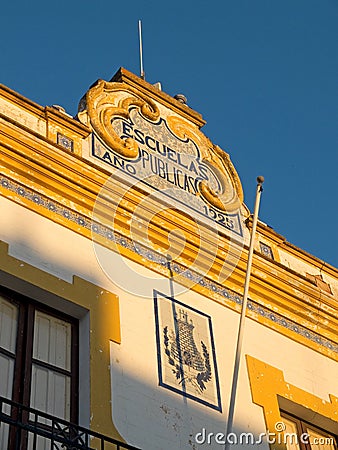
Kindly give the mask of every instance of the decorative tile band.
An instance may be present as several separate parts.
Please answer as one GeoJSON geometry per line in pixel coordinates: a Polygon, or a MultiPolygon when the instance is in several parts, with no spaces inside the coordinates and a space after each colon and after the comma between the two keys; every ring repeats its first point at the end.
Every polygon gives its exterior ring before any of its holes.
{"type": "MultiPolygon", "coordinates": [[[[47,198],[46,196],[36,193],[32,190],[10,180],[2,176],[0,182],[3,188],[15,193],[20,197],[25,198],[36,204],[41,206],[75,224],[109,240],[135,253],[152,262],[158,263],[163,266],[167,266],[167,261],[166,257],[141,244],[135,244],[132,240],[113,231],[109,228],[90,220],[86,217],[80,214],[75,213],[64,206],[47,198]]],[[[247,306],[250,311],[269,320],[274,323],[297,334],[310,341],[338,354],[338,345],[335,343],[277,313],[273,313],[266,308],[249,299],[247,306]]],[[[229,289],[224,287],[213,281],[205,278],[201,278],[201,275],[173,261],[172,264],[172,270],[176,273],[196,283],[238,305],[242,304],[242,298],[237,294],[229,289]]]]}

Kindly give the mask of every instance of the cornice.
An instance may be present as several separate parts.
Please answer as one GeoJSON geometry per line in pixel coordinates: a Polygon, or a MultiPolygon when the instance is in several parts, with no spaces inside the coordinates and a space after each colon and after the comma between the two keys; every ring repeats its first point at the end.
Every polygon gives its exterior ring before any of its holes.
{"type": "Polygon", "coordinates": [[[0,83],[0,96],[8,100],[14,104],[36,115],[43,117],[44,113],[44,108],[40,105],[18,93],[6,86],[0,83]]]}
{"type": "MultiPolygon", "coordinates": [[[[81,138],[89,136],[90,130],[88,127],[69,115],[60,111],[53,107],[49,106],[44,107],[36,103],[16,92],[5,86],[0,83],[0,96],[19,107],[23,110],[32,114],[42,120],[46,120],[66,129],[76,134],[81,138]]],[[[11,121],[11,117],[0,115],[6,120],[11,121]]],[[[17,125],[24,128],[24,125],[17,125]]]]}
{"type": "Polygon", "coordinates": [[[52,121],[59,126],[66,128],[74,133],[78,134],[78,136],[84,138],[88,136],[91,132],[90,128],[80,122],[76,119],[73,118],[62,112],[61,112],[54,108],[49,106],[47,106],[44,108],[46,120],[52,121]]]}
{"type": "Polygon", "coordinates": [[[329,275],[335,278],[338,278],[338,269],[328,263],[313,255],[300,248],[293,244],[287,241],[285,241],[281,246],[281,248],[289,252],[289,253],[316,267],[321,271],[325,271],[329,275]]]}
{"type": "MultiPolygon", "coordinates": [[[[260,236],[264,236],[267,240],[277,245],[278,248],[287,252],[300,260],[317,268],[321,271],[325,271],[329,275],[335,278],[338,278],[338,269],[326,262],[289,242],[288,242],[284,236],[278,233],[272,228],[262,222],[258,221],[257,227],[257,231],[260,236]]],[[[247,219],[246,224],[249,230],[253,229],[252,228],[252,215],[247,219]]],[[[278,261],[273,262],[278,265],[278,261]]],[[[291,271],[293,269],[286,268],[291,271]]],[[[297,275],[302,276],[301,273],[297,275]]]]}
{"type": "Polygon", "coordinates": [[[110,81],[124,83],[136,89],[151,98],[158,101],[164,105],[195,124],[200,128],[206,123],[203,119],[201,114],[162,91],[161,91],[146,81],[123,68],[120,68],[110,81]]]}
{"type": "MultiPolygon", "coordinates": [[[[263,236],[269,240],[271,242],[275,243],[276,245],[280,245],[287,240],[286,239],[283,235],[282,235],[277,232],[271,227],[263,222],[259,220],[258,221],[257,226],[257,230],[261,236],[263,236]]],[[[253,229],[252,228],[252,215],[250,215],[246,221],[246,224],[249,230],[253,229]]]]}

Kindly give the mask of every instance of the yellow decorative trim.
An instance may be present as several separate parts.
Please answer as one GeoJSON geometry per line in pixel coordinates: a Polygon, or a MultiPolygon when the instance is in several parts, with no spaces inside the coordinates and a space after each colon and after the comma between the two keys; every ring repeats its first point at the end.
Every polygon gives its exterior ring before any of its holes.
{"type": "Polygon", "coordinates": [[[7,87],[0,84],[0,98],[1,108],[0,118],[34,134],[39,138],[54,144],[57,142],[57,132],[61,132],[64,135],[73,140],[74,150],[76,154],[81,155],[83,138],[87,138],[91,130],[86,126],[77,120],[67,114],[63,113],[52,107],[47,106],[43,107],[37,104],[17,93],[7,87]]]}
{"type": "Polygon", "coordinates": [[[127,88],[119,83],[107,82],[103,80],[99,80],[96,85],[87,92],[86,99],[88,113],[92,125],[97,134],[101,137],[106,144],[126,158],[130,158],[134,159],[138,157],[138,146],[135,140],[131,138],[124,140],[121,139],[114,130],[111,123],[112,117],[123,117],[129,119],[130,106],[137,106],[144,117],[152,121],[156,121],[160,117],[160,113],[156,104],[151,100],[130,87],[127,88]],[[117,95],[123,91],[134,95],[117,101],[117,95]]]}
{"type": "MultiPolygon", "coordinates": [[[[19,124],[1,119],[0,136],[0,157],[3,175],[35,193],[46,197],[45,206],[19,194],[17,190],[10,190],[0,185],[0,191],[4,197],[85,237],[91,239],[91,230],[82,225],[48,209],[48,202],[57,202],[69,210],[71,214],[80,215],[86,220],[91,221],[93,208],[99,192],[110,176],[109,172],[101,168],[75,154],[66,152],[30,132],[19,124]]],[[[253,264],[250,292],[250,298],[271,313],[276,313],[337,345],[338,332],[337,303],[333,296],[322,292],[308,280],[285,266],[255,254],[253,264]]],[[[195,222],[178,210],[160,208],[161,212],[149,220],[153,212],[158,212],[161,205],[153,199],[155,205],[149,203],[150,211],[142,219],[148,224],[147,229],[142,228],[136,242],[143,242],[146,237],[153,243],[153,247],[162,252],[170,230],[175,226],[183,232],[186,237],[185,248],[177,261],[188,270],[198,254],[201,268],[210,267],[205,280],[217,283],[224,268],[229,263],[224,260],[229,248],[229,237],[220,233],[217,253],[211,255],[206,245],[201,248],[195,222]]],[[[129,223],[135,209],[144,199],[144,193],[136,189],[125,192],[125,188],[120,182],[112,186],[111,200],[114,205],[119,205],[115,217],[115,230],[123,236],[130,237],[130,228],[129,223]]],[[[337,353],[291,330],[276,324],[266,313],[266,317],[248,311],[248,316],[261,323],[337,361],[337,353]]],[[[226,288],[242,295],[246,268],[247,248],[244,249],[232,274],[226,281],[226,288]]],[[[221,294],[222,287],[219,283],[218,291],[214,292],[200,285],[195,285],[193,289],[210,299],[234,310],[240,309],[237,303],[221,294]]],[[[121,254],[142,265],[166,276],[167,272],[164,266],[141,257],[134,252],[119,246],[121,254]]],[[[270,239],[278,245],[290,246],[292,244],[282,244],[283,238],[269,228],[259,224],[258,231],[269,243],[270,239]]],[[[294,256],[319,267],[317,260],[292,247],[290,251],[294,256]]],[[[338,270],[322,263],[323,274],[327,271],[332,276],[338,279],[338,270]]],[[[182,277],[177,277],[177,281],[185,285],[190,283],[182,277]]],[[[111,212],[109,203],[105,214],[109,220],[111,212]]],[[[192,126],[191,131],[195,137],[198,130],[192,126]]],[[[177,105],[189,113],[188,107],[177,105]]],[[[139,80],[142,86],[152,86],[139,80]]],[[[209,239],[215,239],[211,229],[209,239]]],[[[110,249],[111,243],[103,242],[110,249]]],[[[226,154],[219,150],[226,159],[226,154]]]]}
{"type": "Polygon", "coordinates": [[[81,157],[82,153],[82,148],[83,138],[87,138],[91,132],[90,128],[75,120],[69,117],[65,114],[59,111],[54,108],[46,106],[45,109],[45,116],[47,131],[47,136],[48,140],[54,143],[57,143],[57,134],[60,133],[64,135],[73,141],[73,152],[81,157]]]}
{"type": "Polygon", "coordinates": [[[150,97],[159,102],[167,108],[188,120],[188,121],[194,123],[200,129],[206,122],[203,120],[202,115],[188,106],[178,101],[173,97],[160,90],[154,86],[124,68],[120,68],[119,70],[110,81],[122,83],[136,89],[138,93],[141,93],[148,98],[150,97]]]}
{"type": "MultiPolygon", "coordinates": [[[[99,80],[96,85],[89,89],[86,95],[86,104],[82,107],[87,110],[90,122],[96,132],[106,144],[118,153],[127,158],[136,159],[139,154],[137,142],[133,138],[121,139],[115,131],[112,125],[112,118],[119,117],[129,119],[130,109],[133,106],[139,107],[142,116],[155,123],[160,117],[160,112],[155,102],[150,98],[142,94],[133,87],[120,82],[116,83],[99,80]],[[121,92],[124,94],[121,99],[121,92]]],[[[199,145],[202,155],[202,161],[210,166],[220,181],[222,192],[216,193],[203,181],[199,183],[200,194],[214,207],[222,211],[231,212],[239,210],[243,202],[243,193],[239,177],[227,154],[218,147],[213,145],[210,141],[192,122],[177,116],[168,116],[166,120],[171,131],[178,137],[182,139],[190,138],[199,145]]],[[[83,110],[80,114],[81,121],[88,121],[83,110]]]]}
{"type": "MultiPolygon", "coordinates": [[[[300,276],[281,266],[277,267],[272,261],[268,261],[259,255],[255,255],[251,282],[250,297],[260,305],[264,306],[272,313],[277,313],[312,331],[332,341],[337,343],[338,327],[335,301],[322,293],[306,278],[299,283],[300,276]]],[[[176,212],[171,210],[170,215],[164,213],[159,220],[155,219],[149,223],[147,238],[162,249],[174,222],[188,237],[184,253],[178,262],[189,269],[196,254],[196,240],[195,231],[191,228],[186,219],[179,216],[176,212]],[[167,223],[165,228],[159,224],[167,223]]],[[[83,183],[90,179],[91,183],[89,189],[80,189],[77,197],[70,185],[66,187],[56,185],[53,191],[47,191],[47,198],[58,202],[69,209],[70,214],[81,215],[84,220],[91,220],[90,211],[97,194],[94,194],[96,183],[96,172],[92,172],[92,176],[87,178],[84,166],[82,174],[83,183]],[[55,192],[63,192],[63,194],[55,197],[55,192]]],[[[37,203],[25,196],[20,196],[16,189],[10,190],[0,185],[0,191],[3,196],[20,204],[41,215],[50,219],[87,238],[92,239],[90,226],[81,226],[78,221],[68,219],[65,215],[56,213],[41,203],[37,203]]],[[[337,353],[293,331],[279,325],[269,318],[269,313],[264,317],[248,310],[248,316],[261,323],[336,360],[337,353]]],[[[116,215],[115,231],[128,238],[130,232],[127,222],[132,217],[133,205],[138,205],[142,198],[142,193],[136,192],[128,192],[128,196],[116,215]]],[[[246,265],[246,252],[243,252],[234,271],[226,282],[226,287],[242,294],[246,265]]],[[[150,269],[167,276],[167,270],[159,264],[145,259],[136,253],[118,245],[119,252],[128,258],[150,269]]],[[[224,264],[221,253],[226,249],[228,244],[227,239],[220,236],[219,252],[213,256],[214,262],[207,276],[210,280],[217,280],[224,264]]],[[[238,306],[229,299],[198,284],[192,288],[211,299],[236,310],[238,306]]],[[[198,249],[201,262],[206,261],[210,258],[207,249],[198,249]]],[[[178,275],[177,281],[185,285],[192,285],[189,281],[178,275]]],[[[102,245],[113,249],[112,243],[102,238],[102,245]]],[[[40,189],[45,183],[36,181],[35,187],[40,189]]],[[[118,192],[119,185],[115,186],[117,198],[121,198],[118,192]]],[[[107,204],[107,216],[109,222],[109,204],[107,204]]],[[[35,171],[30,170],[31,177],[35,171]]],[[[26,181],[22,187],[28,186],[26,181]]],[[[11,165],[14,159],[10,158],[11,165]]],[[[143,237],[139,236],[141,243],[143,237]]],[[[72,174],[74,181],[76,176],[72,174]]]]}
{"type": "Polygon", "coordinates": [[[71,284],[28,264],[8,255],[8,245],[0,240],[0,269],[3,273],[8,274],[87,309],[90,315],[90,386],[91,428],[96,431],[122,440],[112,421],[111,406],[111,388],[109,367],[110,363],[110,357],[109,340],[121,343],[119,303],[119,298],[114,294],[74,275],[72,284],[71,284]]]}
{"type": "MultiPolygon", "coordinates": [[[[277,397],[281,397],[310,410],[324,417],[332,420],[338,423],[338,398],[329,394],[330,401],[328,402],[285,381],[284,376],[282,371],[259,360],[246,354],[247,365],[253,402],[263,408],[264,417],[267,430],[271,433],[276,433],[275,425],[279,422],[283,422],[280,412],[280,405],[277,397]]],[[[277,443],[270,446],[271,450],[286,450],[286,445],[277,443]]]]}
{"type": "Polygon", "coordinates": [[[217,176],[222,186],[222,192],[218,194],[211,189],[204,180],[199,185],[200,192],[204,199],[213,206],[222,211],[231,212],[235,210],[239,210],[243,202],[243,193],[241,183],[237,173],[230,159],[229,155],[217,146],[214,146],[208,138],[190,123],[183,119],[175,116],[168,116],[167,121],[168,125],[172,132],[182,139],[190,138],[196,143],[200,144],[199,147],[202,153],[202,161],[210,166],[217,176]],[[230,185],[233,192],[227,192],[230,185]]]}
{"type": "MultiPolygon", "coordinates": [[[[337,340],[338,321],[335,313],[336,307],[333,300],[329,300],[324,303],[324,297],[310,281],[304,278],[304,283],[299,285],[299,275],[293,274],[284,267],[279,267],[277,271],[272,270],[273,263],[255,254],[250,294],[251,299],[264,307],[265,314],[259,314],[253,310],[248,310],[248,316],[257,321],[335,360],[338,360],[338,354],[335,349],[337,340]],[[318,336],[331,340],[332,346],[318,342],[313,338],[305,337],[305,330],[302,334],[294,331],[292,326],[285,327],[270,317],[272,313],[293,320],[294,326],[298,324],[318,336]],[[297,289],[293,292],[289,285],[296,285],[297,289]]],[[[66,190],[64,194],[62,206],[72,218],[68,218],[64,213],[55,211],[48,208],[48,199],[35,202],[33,198],[34,192],[28,196],[19,195],[18,188],[14,187],[8,189],[0,184],[0,190],[6,198],[10,199],[50,219],[87,238],[92,239],[90,220],[87,209],[82,209],[79,204],[75,210],[68,205],[66,190]],[[81,226],[79,219],[87,224],[81,226]]],[[[174,223],[190,236],[182,257],[177,261],[189,270],[191,264],[189,257],[194,259],[195,243],[194,232],[187,227],[186,220],[177,216],[170,219],[165,215],[149,224],[148,237],[159,249],[160,255],[171,227],[174,223]],[[164,221],[167,223],[167,229],[157,225],[164,221]]],[[[119,252],[124,256],[164,276],[168,276],[167,269],[160,263],[148,260],[134,251],[111,242],[103,237],[97,236],[96,240],[106,247],[119,252]]],[[[223,305],[239,311],[239,304],[230,297],[225,296],[213,289],[204,287],[199,284],[195,284],[179,275],[174,278],[180,283],[223,305]]],[[[227,288],[239,293],[242,293],[246,266],[246,253],[242,253],[236,268],[226,282],[227,288]]],[[[127,209],[121,208],[121,219],[115,222],[115,231],[128,238],[129,230],[126,226],[130,216],[128,211],[131,205],[139,203],[142,194],[134,192],[128,199],[125,205],[127,209]]],[[[218,280],[219,274],[222,269],[222,254],[216,254],[214,262],[205,280],[218,280]]],[[[210,257],[206,249],[200,249],[200,255],[202,259],[210,257]]],[[[220,241],[220,252],[228,246],[225,238],[224,242],[220,241]]],[[[219,286],[218,290],[222,293],[223,287],[219,286]]],[[[109,223],[109,203],[107,214],[109,223]]]]}

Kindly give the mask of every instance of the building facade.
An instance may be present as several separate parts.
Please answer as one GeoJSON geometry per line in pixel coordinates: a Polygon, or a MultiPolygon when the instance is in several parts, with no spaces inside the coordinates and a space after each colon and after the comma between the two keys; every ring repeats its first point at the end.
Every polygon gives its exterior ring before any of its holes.
{"type": "Polygon", "coordinates": [[[174,98],[122,68],[109,83],[99,79],[80,100],[78,116],[72,119],[60,106],[42,107],[1,85],[0,92],[1,207],[0,224],[0,449],[83,449],[140,448],[148,450],[224,448],[225,442],[238,447],[257,445],[265,449],[336,449],[338,433],[338,270],[294,246],[265,224],[258,221],[232,434],[225,437],[237,337],[252,220],[252,216],[244,201],[241,183],[228,154],[214,144],[201,132],[204,122],[201,115],[187,106],[182,95],[174,98]]]}

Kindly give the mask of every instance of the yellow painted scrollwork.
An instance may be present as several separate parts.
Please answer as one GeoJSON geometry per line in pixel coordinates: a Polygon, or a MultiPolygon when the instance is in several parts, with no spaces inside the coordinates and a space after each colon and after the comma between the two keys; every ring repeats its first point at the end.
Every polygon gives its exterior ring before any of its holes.
{"type": "Polygon", "coordinates": [[[135,106],[139,108],[143,116],[149,120],[153,121],[157,121],[160,115],[157,105],[150,99],[144,96],[130,87],[126,88],[123,84],[108,82],[100,80],[86,93],[86,105],[91,124],[97,134],[103,139],[106,144],[126,158],[134,159],[138,157],[138,145],[132,138],[122,139],[116,133],[112,125],[112,118],[117,117],[129,118],[129,111],[131,106],[135,106]],[[118,99],[118,95],[123,91],[133,95],[118,99]]]}
{"type": "Polygon", "coordinates": [[[243,193],[240,181],[236,171],[227,153],[223,151],[220,147],[213,145],[207,137],[197,129],[181,118],[174,116],[167,117],[168,126],[179,138],[183,139],[190,138],[198,145],[201,151],[201,156],[202,162],[209,166],[211,170],[215,173],[221,185],[221,192],[213,191],[206,181],[199,182],[199,190],[202,197],[212,206],[222,211],[230,212],[239,209],[243,201],[243,193]]]}
{"type": "MultiPolygon", "coordinates": [[[[137,159],[139,155],[138,143],[132,138],[121,139],[112,125],[112,120],[117,117],[129,119],[132,107],[137,107],[142,116],[151,122],[156,123],[160,118],[160,112],[156,102],[144,93],[122,82],[107,82],[100,79],[94,86],[89,89],[86,95],[85,107],[89,121],[95,132],[107,145],[122,156],[129,159],[137,159]]],[[[228,154],[215,145],[191,122],[176,115],[168,114],[165,119],[170,130],[179,138],[183,140],[190,139],[198,146],[202,163],[209,167],[219,182],[219,187],[216,191],[207,180],[200,180],[198,187],[199,195],[213,207],[225,212],[231,212],[239,209],[243,202],[243,194],[241,184],[237,173],[232,164],[228,154]]]]}

